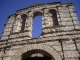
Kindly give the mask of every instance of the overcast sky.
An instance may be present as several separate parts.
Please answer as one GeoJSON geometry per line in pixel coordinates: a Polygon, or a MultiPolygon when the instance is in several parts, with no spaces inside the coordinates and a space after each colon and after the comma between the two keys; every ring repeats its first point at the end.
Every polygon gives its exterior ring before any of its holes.
{"type": "MultiPolygon", "coordinates": [[[[80,20],[80,0],[0,0],[0,35],[1,35],[4,28],[4,24],[5,24],[8,18],[8,16],[12,15],[12,14],[16,13],[16,11],[23,8],[27,8],[29,6],[33,4],[40,3],[44,3],[57,2],[61,1],[62,2],[73,2],[75,6],[75,7],[77,14],[79,22],[80,20]]],[[[42,20],[41,16],[37,16],[39,17],[34,18],[33,27],[33,36],[34,38],[39,36],[41,32],[41,20],[42,20]]]]}

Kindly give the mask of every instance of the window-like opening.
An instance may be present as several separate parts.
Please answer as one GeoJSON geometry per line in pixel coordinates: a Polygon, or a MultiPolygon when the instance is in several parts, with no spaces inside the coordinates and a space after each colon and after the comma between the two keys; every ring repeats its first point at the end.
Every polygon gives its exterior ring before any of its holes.
{"type": "Polygon", "coordinates": [[[57,15],[56,10],[52,9],[50,9],[49,12],[50,13],[53,20],[53,26],[56,25],[58,25],[57,15]]]}
{"type": "Polygon", "coordinates": [[[32,32],[32,38],[37,38],[41,35],[42,31],[42,13],[40,12],[35,12],[33,18],[34,19],[33,22],[32,29],[33,27],[32,32]]]}
{"type": "Polygon", "coordinates": [[[22,18],[22,22],[21,31],[24,31],[26,19],[27,17],[25,13],[23,16],[22,14],[21,20],[22,18]]]}

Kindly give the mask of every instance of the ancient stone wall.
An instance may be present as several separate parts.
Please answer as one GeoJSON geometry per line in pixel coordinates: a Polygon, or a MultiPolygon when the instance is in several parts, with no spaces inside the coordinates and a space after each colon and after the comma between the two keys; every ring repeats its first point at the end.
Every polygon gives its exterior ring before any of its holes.
{"type": "Polygon", "coordinates": [[[22,56],[22,54],[29,51],[30,50],[36,49],[37,50],[42,50],[48,52],[54,59],[55,60],[79,60],[80,58],[80,25],[78,20],[77,17],[75,9],[73,3],[69,3],[53,2],[55,3],[39,4],[35,4],[27,8],[19,10],[14,14],[8,17],[8,19],[5,25],[4,30],[1,37],[0,42],[0,60],[23,60],[20,58],[24,58],[22,56]],[[38,16],[36,15],[41,15],[42,17],[42,33],[38,38],[34,38],[33,40],[32,36],[32,29],[33,29],[32,25],[34,17],[38,16]],[[25,21],[25,26],[24,24],[25,21]],[[25,28],[22,28],[23,27],[25,28]]]}

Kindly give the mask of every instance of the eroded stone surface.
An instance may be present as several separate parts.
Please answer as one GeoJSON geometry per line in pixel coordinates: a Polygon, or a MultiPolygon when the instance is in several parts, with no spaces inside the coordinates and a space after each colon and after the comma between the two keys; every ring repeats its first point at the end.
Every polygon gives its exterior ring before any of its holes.
{"type": "Polygon", "coordinates": [[[16,59],[20,60],[26,58],[29,53],[26,53],[31,50],[31,53],[35,49],[34,53],[32,53],[33,54],[29,56],[38,56],[42,57],[44,55],[42,55],[43,53],[47,55],[51,55],[49,56],[55,59],[53,60],[80,60],[80,25],[76,15],[75,9],[73,3],[64,3],[64,4],[60,2],[53,2],[55,3],[41,4],[35,4],[27,8],[19,10],[13,15],[9,16],[9,17],[5,25],[0,41],[0,60],[16,60],[16,59]],[[38,38],[34,38],[33,40],[32,35],[32,30],[33,18],[38,15],[41,15],[42,17],[42,33],[38,38]],[[24,24],[23,17],[26,17],[25,22],[24,24]],[[56,14],[51,14],[54,12],[56,14]]]}

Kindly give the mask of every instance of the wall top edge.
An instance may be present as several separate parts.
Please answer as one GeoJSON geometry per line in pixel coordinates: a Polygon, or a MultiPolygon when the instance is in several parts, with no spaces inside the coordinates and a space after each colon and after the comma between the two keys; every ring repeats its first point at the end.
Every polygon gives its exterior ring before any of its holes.
{"type": "Polygon", "coordinates": [[[26,8],[20,9],[16,11],[16,13],[9,16],[8,19],[13,16],[16,16],[17,14],[17,12],[19,12],[23,10],[27,10],[33,8],[34,7],[47,5],[54,5],[61,4],[58,6],[63,5],[74,5],[74,3],[70,2],[63,3],[61,2],[54,2],[50,3],[40,3],[34,4],[26,8]]]}

